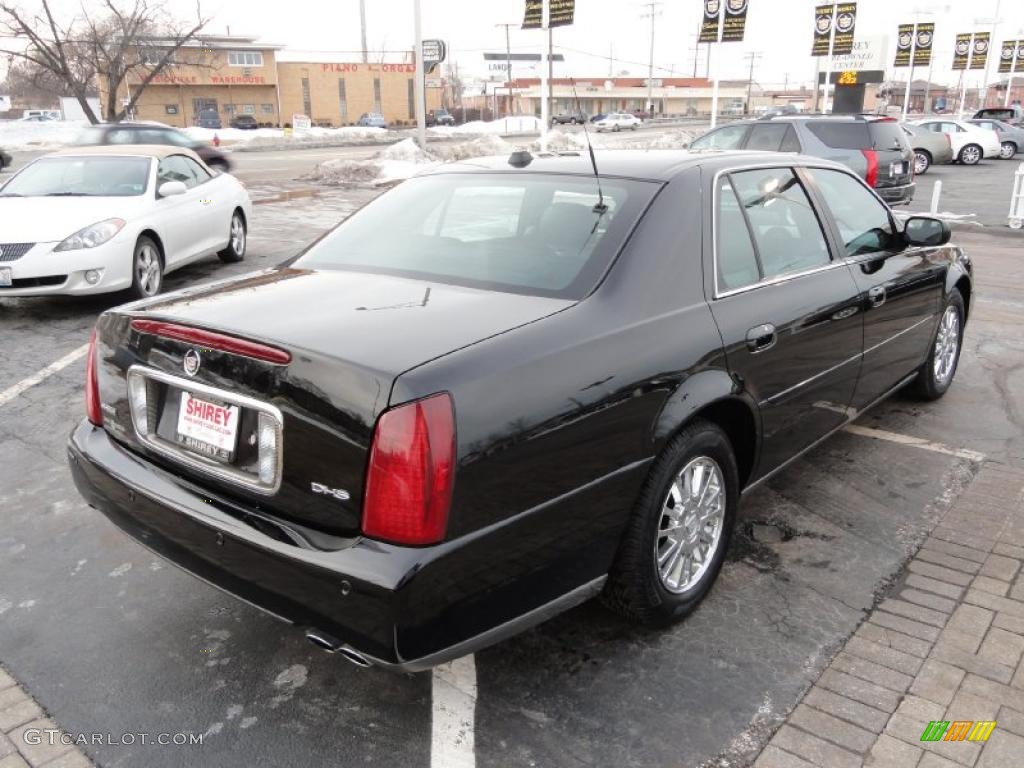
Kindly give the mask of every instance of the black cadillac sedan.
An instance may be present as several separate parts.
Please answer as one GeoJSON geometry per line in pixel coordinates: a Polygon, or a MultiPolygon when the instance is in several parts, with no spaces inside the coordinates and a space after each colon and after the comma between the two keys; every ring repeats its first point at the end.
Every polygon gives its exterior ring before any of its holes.
{"type": "Polygon", "coordinates": [[[599,152],[596,178],[589,157],[515,155],[453,164],[398,185],[278,268],[117,308],[99,317],[88,359],[85,418],[69,438],[69,464],[82,495],[132,537],[189,572],[304,629],[313,643],[360,663],[417,671],[494,642],[596,595],[632,619],[661,625],[686,615],[706,595],[722,565],[741,496],[888,394],[909,384],[927,400],[942,396],[954,378],[972,294],[971,264],[941,221],[916,216],[899,224],[873,191],[844,166],[791,154],[599,152]]]}

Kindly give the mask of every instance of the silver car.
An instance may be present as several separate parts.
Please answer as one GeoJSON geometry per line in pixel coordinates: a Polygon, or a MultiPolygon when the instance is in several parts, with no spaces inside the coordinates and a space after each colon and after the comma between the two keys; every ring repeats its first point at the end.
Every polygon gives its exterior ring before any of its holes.
{"type": "Polygon", "coordinates": [[[955,160],[949,136],[943,133],[936,133],[915,125],[903,124],[902,128],[914,153],[914,169],[915,175],[922,175],[934,164],[950,164],[955,160]]]}
{"type": "Polygon", "coordinates": [[[1018,151],[1024,150],[1024,128],[1015,126],[1001,120],[986,118],[976,118],[965,121],[981,127],[996,131],[1001,145],[1000,154],[1001,159],[1012,159],[1018,151]]]}

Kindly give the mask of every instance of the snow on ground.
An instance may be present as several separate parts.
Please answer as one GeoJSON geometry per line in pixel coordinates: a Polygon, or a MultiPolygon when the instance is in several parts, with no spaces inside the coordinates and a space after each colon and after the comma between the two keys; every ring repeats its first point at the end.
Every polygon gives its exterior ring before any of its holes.
{"type": "Polygon", "coordinates": [[[541,119],[531,116],[519,116],[504,118],[488,122],[474,121],[456,126],[436,126],[429,129],[430,135],[439,137],[467,135],[500,135],[535,134],[540,132],[542,125],[541,119]]]}
{"type": "Polygon", "coordinates": [[[77,136],[88,125],[88,121],[57,121],[35,122],[11,120],[0,122],[0,146],[9,151],[14,150],[26,151],[55,149],[74,143],[77,136]]]}
{"type": "Polygon", "coordinates": [[[217,129],[190,127],[183,130],[190,137],[199,141],[212,142],[215,135],[225,145],[232,146],[239,149],[285,149],[296,146],[341,146],[379,142],[383,143],[393,141],[395,137],[394,133],[381,128],[370,128],[349,126],[337,128],[312,128],[293,132],[291,136],[286,136],[284,129],[263,128],[244,130],[231,128],[217,129]]]}

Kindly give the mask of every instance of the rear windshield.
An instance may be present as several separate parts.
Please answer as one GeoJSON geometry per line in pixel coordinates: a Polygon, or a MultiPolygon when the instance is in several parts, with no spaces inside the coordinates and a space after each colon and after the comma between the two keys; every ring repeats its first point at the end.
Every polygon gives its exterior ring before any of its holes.
{"type": "Polygon", "coordinates": [[[349,270],[402,276],[510,292],[566,298],[582,298],[591,290],[612,261],[635,222],[659,188],[657,183],[616,179],[602,179],[605,211],[594,210],[600,198],[593,177],[520,173],[444,174],[411,179],[364,207],[292,263],[295,268],[349,270]]]}
{"type": "Polygon", "coordinates": [[[1015,116],[1013,110],[1007,109],[987,109],[979,111],[978,116],[980,117],[992,119],[1011,119],[1015,116]]]}
{"type": "Polygon", "coordinates": [[[810,121],[807,125],[809,131],[830,148],[859,150],[869,148],[873,146],[866,122],[842,122],[810,121]]]}
{"type": "Polygon", "coordinates": [[[877,150],[902,150],[906,145],[906,140],[900,129],[899,123],[892,121],[881,121],[869,123],[869,130],[873,140],[873,147],[877,150]]]}

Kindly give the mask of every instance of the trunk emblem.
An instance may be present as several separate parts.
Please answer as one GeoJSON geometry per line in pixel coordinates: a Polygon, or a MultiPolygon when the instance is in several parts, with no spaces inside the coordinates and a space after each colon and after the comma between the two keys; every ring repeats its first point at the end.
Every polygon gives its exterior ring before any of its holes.
{"type": "Polygon", "coordinates": [[[201,363],[201,359],[198,353],[194,349],[190,349],[185,355],[183,359],[183,368],[186,374],[190,376],[195,376],[199,370],[201,363]]]}
{"type": "Polygon", "coordinates": [[[311,491],[316,494],[324,495],[332,497],[337,500],[342,501],[346,501],[350,499],[350,493],[343,489],[336,489],[328,487],[320,483],[311,482],[311,491]]]}

